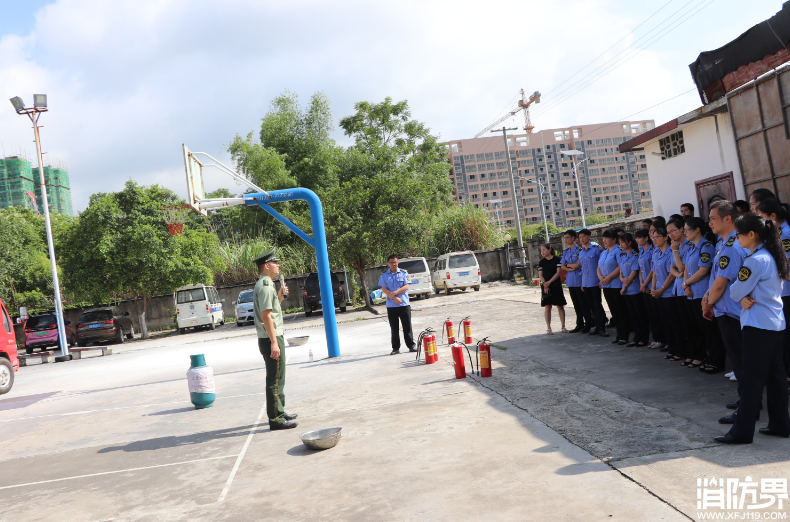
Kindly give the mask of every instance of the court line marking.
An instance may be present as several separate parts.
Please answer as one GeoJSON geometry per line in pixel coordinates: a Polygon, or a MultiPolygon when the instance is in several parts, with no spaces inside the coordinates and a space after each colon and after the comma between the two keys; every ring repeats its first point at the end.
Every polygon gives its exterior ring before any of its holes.
{"type": "Polygon", "coordinates": [[[0,490],[37,485],[55,482],[85,478],[136,471],[186,464],[221,459],[236,457],[238,455],[224,455],[226,456],[211,457],[173,463],[156,465],[144,467],[125,469],[77,476],[27,483],[1,487],[0,490]]]}
{"type": "Polygon", "coordinates": [[[217,503],[223,502],[228,493],[232,483],[243,459],[249,446],[253,436],[266,410],[266,403],[264,403],[260,411],[255,423],[251,429],[240,453],[229,476],[225,486],[220,495],[217,503]]]}
{"type": "MultiPolygon", "coordinates": [[[[121,407],[91,410],[43,415],[27,417],[7,419],[0,419],[0,422],[10,422],[14,421],[38,419],[42,418],[67,416],[119,410],[150,407],[177,404],[190,404],[192,401],[174,401],[176,402],[156,403],[152,404],[121,407]]],[[[262,395],[266,392],[260,392],[258,393],[246,394],[233,396],[217,397],[216,400],[262,395]]]]}

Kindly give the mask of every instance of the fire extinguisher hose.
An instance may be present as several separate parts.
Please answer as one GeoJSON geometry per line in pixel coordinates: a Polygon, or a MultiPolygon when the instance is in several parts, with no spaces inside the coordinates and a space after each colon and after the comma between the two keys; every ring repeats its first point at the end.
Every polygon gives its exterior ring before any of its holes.
{"type": "Polygon", "coordinates": [[[422,348],[423,344],[422,342],[424,337],[429,334],[434,332],[433,327],[428,327],[419,334],[417,342],[417,348],[416,361],[419,361],[422,348]]]}
{"type": "Polygon", "coordinates": [[[466,349],[470,362],[470,368],[472,372],[473,375],[474,373],[474,362],[471,356],[471,354],[468,347],[463,343],[459,341],[455,343],[462,346],[466,349]]]}
{"type": "MultiPolygon", "coordinates": [[[[450,317],[448,317],[444,322],[442,326],[441,343],[442,345],[443,343],[443,337],[446,330],[446,325],[449,320],[450,322],[450,317]]],[[[449,337],[448,340],[449,342],[449,337]]]]}

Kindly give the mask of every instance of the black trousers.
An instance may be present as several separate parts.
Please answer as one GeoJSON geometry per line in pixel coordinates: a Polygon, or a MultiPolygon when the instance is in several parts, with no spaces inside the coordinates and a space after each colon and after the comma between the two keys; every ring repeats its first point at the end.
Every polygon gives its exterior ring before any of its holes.
{"type": "Polygon", "coordinates": [[[725,315],[716,318],[716,320],[725,349],[726,355],[731,361],[733,371],[737,381],[737,388],[739,399],[742,397],[742,363],[743,359],[742,352],[742,338],[741,325],[739,320],[725,315]]]}
{"type": "Polygon", "coordinates": [[[678,316],[680,319],[680,325],[682,328],[681,335],[683,335],[684,340],[685,352],[679,356],[688,358],[688,354],[693,348],[693,341],[695,340],[696,336],[695,330],[696,326],[692,317],[688,312],[688,298],[685,294],[682,296],[676,296],[674,299],[678,316]]]}
{"type": "Polygon", "coordinates": [[[399,320],[403,330],[404,340],[407,348],[411,349],[415,348],[412,330],[411,319],[411,311],[410,306],[399,306],[395,307],[387,307],[388,318],[391,330],[391,342],[393,350],[400,350],[400,339],[398,325],[399,320]]]}
{"type": "Polygon", "coordinates": [[[597,286],[592,287],[584,287],[583,290],[584,297],[591,314],[594,320],[595,326],[598,332],[605,332],[605,315],[602,304],[601,295],[601,289],[597,286]]]}
{"type": "Polygon", "coordinates": [[[634,332],[634,342],[646,344],[649,342],[650,331],[648,318],[643,296],[644,294],[639,293],[637,294],[624,296],[627,308],[629,313],[631,326],[634,332]]]}
{"type": "Polygon", "coordinates": [[[617,336],[617,340],[628,340],[630,333],[630,323],[628,311],[624,296],[620,294],[620,288],[604,288],[603,292],[606,299],[612,315],[615,321],[614,324],[616,328],[617,336]]]}
{"type": "MultiPolygon", "coordinates": [[[[610,318],[608,322],[610,327],[616,327],[621,319],[618,313],[618,306],[614,301],[614,297],[612,293],[607,291],[612,289],[602,288],[603,294],[610,312],[610,318]]],[[[604,319],[606,322],[606,317],[604,314],[604,319]]]]}
{"type": "Polygon", "coordinates": [[[738,440],[752,442],[754,435],[755,425],[761,404],[763,387],[767,392],[768,428],[780,434],[790,434],[790,416],[788,412],[788,394],[783,359],[785,331],[773,331],[747,326],[742,331],[743,356],[741,374],[738,378],[739,386],[742,382],[742,393],[736,422],[732,427],[729,433],[738,440]]]}
{"type": "Polygon", "coordinates": [[[569,292],[576,315],[576,328],[592,328],[594,324],[594,321],[589,307],[584,297],[584,294],[581,287],[568,287],[569,292]]]}
{"type": "Polygon", "coordinates": [[[707,329],[708,325],[704,324],[709,322],[703,318],[702,313],[701,298],[699,299],[684,299],[685,313],[688,317],[691,324],[687,337],[688,346],[687,353],[687,358],[694,360],[704,360],[707,354],[708,346],[710,342],[710,336],[707,329]]]}
{"type": "Polygon", "coordinates": [[[685,357],[686,351],[685,337],[683,334],[677,308],[677,304],[674,297],[661,297],[657,299],[658,303],[663,327],[668,341],[669,347],[668,354],[680,357],[685,357]]]}
{"type": "Polygon", "coordinates": [[[661,315],[658,304],[658,300],[649,294],[642,294],[643,296],[646,311],[648,315],[650,326],[653,336],[653,340],[666,345],[668,342],[664,334],[663,325],[661,319],[661,315]]]}
{"type": "MultiPolygon", "coordinates": [[[[784,336],[783,346],[784,350],[783,360],[788,379],[790,379],[790,334],[784,336]]],[[[787,328],[790,329],[790,296],[782,296],[784,317],[785,317],[787,328]]]]}
{"type": "Polygon", "coordinates": [[[267,407],[267,413],[270,424],[281,424],[286,422],[284,407],[284,389],[286,364],[285,359],[285,342],[283,336],[277,336],[277,342],[280,348],[280,357],[275,361],[271,356],[271,342],[269,338],[258,338],[258,342],[259,350],[263,357],[265,362],[266,370],[265,392],[267,407]]]}

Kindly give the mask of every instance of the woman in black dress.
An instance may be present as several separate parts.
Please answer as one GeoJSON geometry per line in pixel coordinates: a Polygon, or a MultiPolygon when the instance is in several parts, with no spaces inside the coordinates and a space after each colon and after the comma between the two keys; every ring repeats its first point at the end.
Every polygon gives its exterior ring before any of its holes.
{"type": "Polygon", "coordinates": [[[547,326],[547,334],[552,336],[551,323],[551,311],[553,305],[557,307],[561,323],[562,332],[567,333],[565,326],[565,314],[564,307],[566,303],[560,278],[561,270],[560,258],[554,255],[552,247],[548,244],[541,245],[542,258],[539,262],[539,272],[542,292],[541,297],[541,304],[544,308],[544,314],[547,326]]]}

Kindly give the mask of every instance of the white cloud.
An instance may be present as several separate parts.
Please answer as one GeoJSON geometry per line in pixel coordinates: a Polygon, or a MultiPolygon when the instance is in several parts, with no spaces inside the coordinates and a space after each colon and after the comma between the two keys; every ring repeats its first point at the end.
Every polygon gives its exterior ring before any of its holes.
{"type": "MultiPolygon", "coordinates": [[[[236,134],[257,130],[271,98],[288,88],[306,100],[313,91],[322,90],[331,98],[336,119],[351,113],[359,100],[409,99],[413,114],[447,139],[470,137],[494,119],[519,89],[549,91],[650,15],[645,6],[624,12],[622,2],[581,0],[463,2],[336,2],[185,1],[136,1],[60,0],[37,11],[34,30],[26,36],[0,36],[0,99],[19,95],[30,101],[33,92],[47,92],[51,112],[42,116],[42,141],[50,159],[63,159],[70,169],[74,208],[82,210],[93,192],[118,190],[129,177],[146,184],[157,182],[184,194],[181,143],[226,159],[223,148],[236,134]]],[[[539,128],[612,121],[693,87],[686,68],[698,52],[714,47],[701,43],[687,50],[682,38],[702,38],[699,32],[721,30],[722,25],[711,24],[713,29],[685,26],[555,109],[545,112],[552,100],[548,94],[536,108],[533,123],[539,128]]],[[[29,125],[11,111],[9,107],[0,106],[0,139],[7,154],[23,147],[33,154],[29,125]]],[[[693,94],[637,116],[663,122],[699,104],[693,94]]],[[[208,187],[231,186],[230,179],[211,174],[208,187]]],[[[759,13],[730,39],[777,9],[759,13]]]]}

